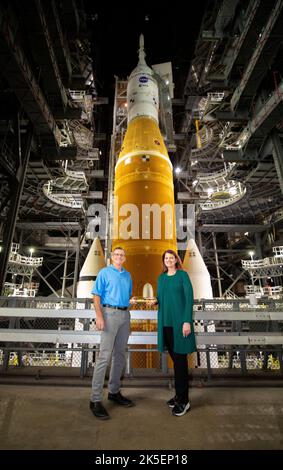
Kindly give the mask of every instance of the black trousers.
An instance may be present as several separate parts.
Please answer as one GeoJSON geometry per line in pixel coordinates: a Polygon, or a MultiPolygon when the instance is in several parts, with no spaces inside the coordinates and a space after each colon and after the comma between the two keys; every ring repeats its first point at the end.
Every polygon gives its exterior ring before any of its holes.
{"type": "Polygon", "coordinates": [[[188,372],[187,354],[174,353],[174,348],[173,327],[163,327],[163,337],[165,345],[173,362],[174,366],[175,391],[179,403],[186,403],[189,401],[188,392],[189,387],[188,372]]]}

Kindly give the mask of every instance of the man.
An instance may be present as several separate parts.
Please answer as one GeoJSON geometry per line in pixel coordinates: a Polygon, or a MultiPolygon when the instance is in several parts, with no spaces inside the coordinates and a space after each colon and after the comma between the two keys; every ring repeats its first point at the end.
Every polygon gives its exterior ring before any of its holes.
{"type": "Polygon", "coordinates": [[[103,389],[106,371],[108,365],[112,356],[108,385],[109,390],[108,399],[119,405],[127,407],[133,406],[133,402],[129,399],[123,396],[120,391],[120,381],[125,362],[126,348],[130,331],[130,313],[128,309],[129,303],[135,303],[135,299],[130,299],[132,291],[132,281],[130,273],[123,268],[122,266],[126,259],[124,250],[120,247],[116,247],[111,256],[112,264],[99,272],[92,293],[94,296],[94,304],[96,312],[96,328],[101,331],[100,353],[96,361],[93,375],[90,408],[95,417],[102,419],[109,419],[109,414],[102,404],[103,389]]]}

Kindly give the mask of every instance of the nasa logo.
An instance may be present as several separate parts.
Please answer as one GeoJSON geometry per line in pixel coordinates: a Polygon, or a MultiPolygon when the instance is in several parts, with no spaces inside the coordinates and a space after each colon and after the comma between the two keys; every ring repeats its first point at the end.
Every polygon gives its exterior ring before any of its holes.
{"type": "Polygon", "coordinates": [[[143,76],[139,77],[139,82],[142,83],[147,83],[148,82],[148,78],[146,76],[143,76]]]}

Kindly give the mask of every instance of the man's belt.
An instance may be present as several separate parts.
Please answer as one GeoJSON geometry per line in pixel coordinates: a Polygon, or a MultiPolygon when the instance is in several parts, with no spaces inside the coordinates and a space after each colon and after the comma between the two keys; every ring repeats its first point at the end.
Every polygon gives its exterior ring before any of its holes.
{"type": "Polygon", "coordinates": [[[119,310],[128,310],[128,307],[124,307],[114,306],[108,304],[104,304],[101,306],[106,307],[119,310]]]}

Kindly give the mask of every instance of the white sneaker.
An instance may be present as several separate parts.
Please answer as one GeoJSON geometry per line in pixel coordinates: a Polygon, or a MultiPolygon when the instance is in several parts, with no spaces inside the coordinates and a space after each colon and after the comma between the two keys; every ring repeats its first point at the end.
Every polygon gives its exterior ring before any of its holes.
{"type": "Polygon", "coordinates": [[[174,397],[167,401],[167,406],[168,404],[169,408],[174,408],[174,407],[177,403],[177,399],[176,394],[174,397]]]}
{"type": "Polygon", "coordinates": [[[185,404],[176,404],[172,410],[172,414],[175,416],[182,416],[186,414],[189,411],[190,407],[190,403],[188,402],[185,404]]]}

